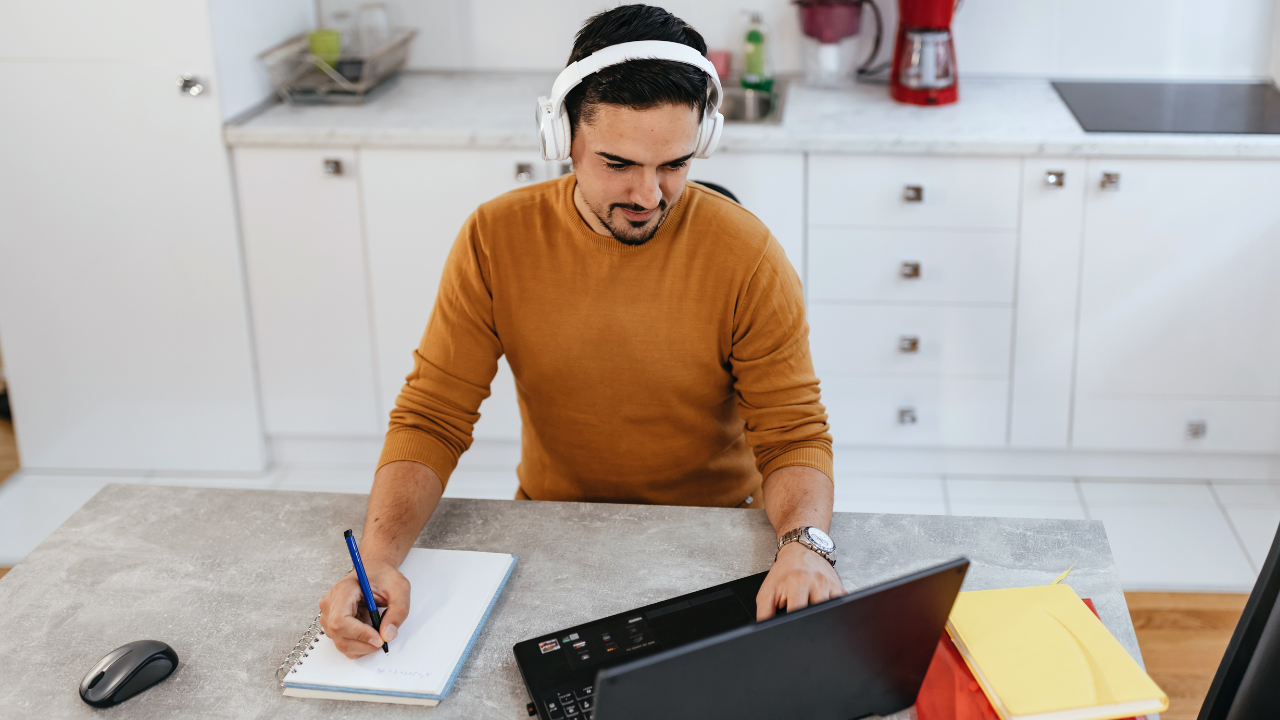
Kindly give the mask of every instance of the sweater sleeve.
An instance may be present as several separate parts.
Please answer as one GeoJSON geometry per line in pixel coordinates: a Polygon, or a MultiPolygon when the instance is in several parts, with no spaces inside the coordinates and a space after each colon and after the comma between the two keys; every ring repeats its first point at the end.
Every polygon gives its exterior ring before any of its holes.
{"type": "Polygon", "coordinates": [[[763,477],[784,466],[809,466],[833,478],[832,441],[809,349],[808,331],[801,283],[779,243],[771,237],[762,258],[741,297],[735,312],[730,361],[747,439],[754,450],[757,467],[763,477]]]}
{"type": "Polygon", "coordinates": [[[378,467],[399,460],[412,460],[430,467],[446,485],[462,453],[470,447],[481,401],[488,396],[502,348],[494,326],[492,297],[489,284],[488,259],[482,248],[477,211],[464,224],[446,260],[436,300],[421,343],[413,354],[414,363],[392,411],[378,467]]]}

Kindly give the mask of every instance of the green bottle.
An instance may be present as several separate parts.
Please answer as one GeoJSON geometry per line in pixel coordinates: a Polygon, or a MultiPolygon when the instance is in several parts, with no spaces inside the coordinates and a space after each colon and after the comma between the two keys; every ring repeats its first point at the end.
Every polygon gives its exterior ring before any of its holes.
{"type": "Polygon", "coordinates": [[[766,76],[765,59],[765,37],[761,13],[753,12],[745,39],[744,52],[744,69],[741,81],[742,86],[747,89],[759,90],[767,92],[771,91],[773,79],[766,76]]]}

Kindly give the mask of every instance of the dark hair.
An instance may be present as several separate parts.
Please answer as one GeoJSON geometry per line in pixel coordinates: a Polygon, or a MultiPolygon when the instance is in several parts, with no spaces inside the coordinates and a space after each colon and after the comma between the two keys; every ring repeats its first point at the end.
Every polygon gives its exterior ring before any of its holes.
{"type": "MultiPolygon", "coordinates": [[[[682,104],[693,108],[701,119],[707,103],[708,77],[700,68],[684,63],[668,60],[642,59],[612,65],[588,76],[566,95],[565,106],[574,132],[581,121],[591,123],[596,105],[603,103],[643,110],[666,104],[682,104]]],[[[686,44],[705,56],[708,47],[701,35],[684,21],[659,7],[637,4],[620,6],[598,14],[587,20],[577,34],[569,60],[571,64],[609,46],[631,41],[660,40],[686,44]]]]}

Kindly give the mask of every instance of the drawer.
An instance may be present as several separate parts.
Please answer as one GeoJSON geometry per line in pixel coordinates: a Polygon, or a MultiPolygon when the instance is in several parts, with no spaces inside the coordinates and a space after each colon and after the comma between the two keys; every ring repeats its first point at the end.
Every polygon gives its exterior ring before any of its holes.
{"type": "Polygon", "coordinates": [[[809,167],[809,216],[811,225],[1017,230],[1021,178],[1020,158],[953,158],[884,156],[812,155],[809,167]]]}
{"type": "Polygon", "coordinates": [[[821,227],[810,230],[808,278],[810,299],[818,300],[878,301],[883,302],[979,302],[1012,304],[1014,296],[1017,236],[1011,232],[857,229],[821,227]]]}
{"type": "Polygon", "coordinates": [[[1006,441],[1008,382],[1000,380],[966,379],[926,379],[834,377],[822,381],[822,399],[828,411],[831,430],[835,444],[886,446],[978,447],[1003,447],[1006,441]]]}
{"type": "Polygon", "coordinates": [[[1255,453],[1280,453],[1280,401],[1268,399],[1202,399],[1143,397],[1084,396],[1076,398],[1072,447],[1081,449],[1118,450],[1191,451],[1255,453]],[[1203,432],[1198,435],[1190,431],[1190,423],[1203,423],[1203,432]]]}
{"type": "Polygon", "coordinates": [[[832,305],[816,303],[809,308],[810,344],[816,371],[820,378],[868,374],[906,376],[986,376],[990,378],[1007,378],[1010,360],[1013,316],[1012,310],[997,308],[832,305]]]}

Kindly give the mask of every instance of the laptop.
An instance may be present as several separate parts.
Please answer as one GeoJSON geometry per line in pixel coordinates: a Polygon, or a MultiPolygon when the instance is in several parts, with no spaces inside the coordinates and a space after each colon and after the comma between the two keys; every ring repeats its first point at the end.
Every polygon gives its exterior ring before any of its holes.
{"type": "Polygon", "coordinates": [[[512,648],[531,699],[530,712],[545,720],[636,720],[660,717],[669,720],[731,717],[737,720],[772,720],[783,717],[801,717],[811,720],[845,720],[897,712],[913,705],[970,562],[961,558],[756,624],[755,599],[767,573],[760,573],[518,643],[512,648]]]}

